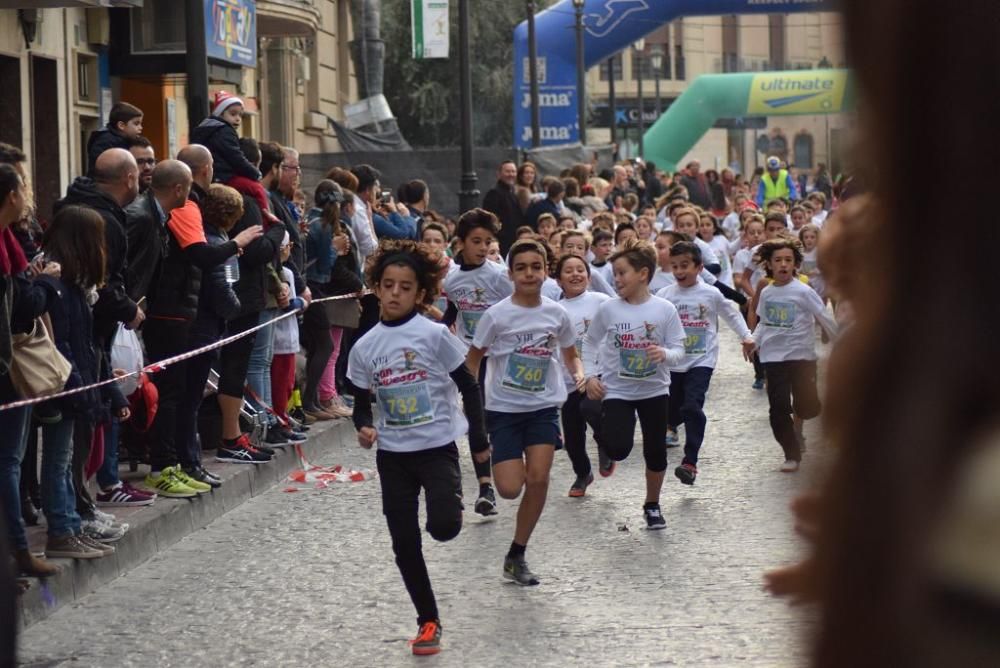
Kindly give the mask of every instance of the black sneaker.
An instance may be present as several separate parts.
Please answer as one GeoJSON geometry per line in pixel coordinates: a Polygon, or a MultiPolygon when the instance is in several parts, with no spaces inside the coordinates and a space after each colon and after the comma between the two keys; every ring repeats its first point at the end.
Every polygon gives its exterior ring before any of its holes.
{"type": "Polygon", "coordinates": [[[283,448],[292,444],[292,443],[283,432],[283,430],[277,427],[268,428],[262,443],[265,446],[272,448],[283,448]]]}
{"type": "Polygon", "coordinates": [[[578,476],[572,485],[569,491],[569,497],[579,498],[585,496],[587,487],[594,482],[594,477],[592,473],[590,473],[585,476],[578,476]]]}
{"type": "Polygon", "coordinates": [[[684,484],[689,485],[693,485],[696,479],[698,471],[695,465],[685,462],[675,468],[675,476],[684,484]]]}
{"type": "Polygon", "coordinates": [[[503,570],[503,577],[514,582],[519,585],[524,586],[534,586],[539,584],[539,580],[530,570],[523,555],[515,557],[509,555],[505,558],[503,570]]]}
{"type": "Polygon", "coordinates": [[[186,474],[195,480],[216,488],[220,487],[222,483],[221,479],[205,470],[202,466],[197,465],[192,467],[184,467],[183,470],[186,474]]]}
{"type": "Polygon", "coordinates": [[[280,437],[284,438],[287,442],[292,444],[304,442],[309,438],[304,434],[297,433],[291,429],[279,427],[271,430],[273,431],[277,431],[280,437]]]}
{"type": "Polygon", "coordinates": [[[474,506],[475,513],[485,516],[497,515],[495,494],[491,484],[485,484],[480,486],[480,491],[479,496],[474,506]]]}
{"type": "Polygon", "coordinates": [[[244,434],[239,437],[236,442],[230,445],[225,443],[218,449],[215,457],[217,461],[230,463],[249,464],[260,464],[268,462],[272,460],[272,454],[268,454],[253,446],[250,442],[248,437],[244,434]]]}
{"type": "Polygon", "coordinates": [[[662,515],[660,507],[658,503],[654,503],[652,504],[646,504],[643,509],[648,531],[649,530],[662,530],[666,528],[666,522],[662,515]]]}
{"type": "Polygon", "coordinates": [[[598,447],[598,454],[599,464],[598,468],[599,472],[602,477],[608,477],[612,475],[616,469],[617,463],[607,455],[603,448],[598,447]]]}

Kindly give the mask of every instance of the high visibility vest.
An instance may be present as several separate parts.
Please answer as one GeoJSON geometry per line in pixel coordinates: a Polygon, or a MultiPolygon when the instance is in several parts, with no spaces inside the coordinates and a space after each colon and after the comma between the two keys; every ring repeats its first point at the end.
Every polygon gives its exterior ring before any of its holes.
{"type": "Polygon", "coordinates": [[[790,197],[790,192],[787,181],[788,177],[788,170],[780,170],[777,182],[772,181],[771,176],[769,172],[765,172],[762,177],[762,182],[765,187],[765,192],[764,203],[779,198],[786,199],[790,197]]]}

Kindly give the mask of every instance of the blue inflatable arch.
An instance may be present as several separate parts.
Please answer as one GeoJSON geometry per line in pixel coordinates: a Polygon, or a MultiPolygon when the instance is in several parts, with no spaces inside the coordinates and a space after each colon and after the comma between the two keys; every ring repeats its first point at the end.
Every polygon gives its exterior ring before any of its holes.
{"type": "MultiPolygon", "coordinates": [[[[682,17],[740,14],[789,13],[827,11],[836,8],[835,0],[586,0],[584,8],[585,38],[584,42],[585,64],[588,69],[614,55],[665,24],[682,17]]],[[[538,58],[541,141],[544,146],[579,142],[575,54],[575,11],[572,0],[562,0],[536,15],[536,27],[538,58]]],[[[527,23],[523,22],[514,30],[514,144],[522,148],[531,147],[531,113],[528,62],[527,23]]]]}

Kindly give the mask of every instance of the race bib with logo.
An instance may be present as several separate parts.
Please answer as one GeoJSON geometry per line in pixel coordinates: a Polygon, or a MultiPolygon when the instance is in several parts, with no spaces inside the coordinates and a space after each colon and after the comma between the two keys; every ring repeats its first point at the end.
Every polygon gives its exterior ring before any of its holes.
{"type": "Polygon", "coordinates": [[[383,415],[385,426],[393,428],[408,428],[432,422],[434,418],[430,398],[426,382],[418,382],[409,384],[377,388],[377,400],[383,415]]]}
{"type": "Polygon", "coordinates": [[[502,386],[516,391],[534,394],[544,392],[546,388],[548,371],[551,357],[525,355],[513,352],[508,359],[502,381],[502,386]]]}
{"type": "Polygon", "coordinates": [[[622,348],[619,349],[620,361],[619,377],[625,379],[644,379],[652,377],[656,374],[656,363],[649,359],[647,348],[622,348]]]}
{"type": "Polygon", "coordinates": [[[485,311],[461,311],[460,315],[466,332],[465,337],[470,340],[474,337],[477,328],[482,316],[485,311]]]}
{"type": "Polygon", "coordinates": [[[685,337],[684,346],[686,355],[700,355],[707,352],[707,335],[708,329],[704,327],[684,327],[685,337]]]}
{"type": "Polygon", "coordinates": [[[764,316],[764,324],[768,326],[782,328],[792,328],[797,314],[797,307],[795,303],[789,302],[769,301],[765,303],[764,316]]]}

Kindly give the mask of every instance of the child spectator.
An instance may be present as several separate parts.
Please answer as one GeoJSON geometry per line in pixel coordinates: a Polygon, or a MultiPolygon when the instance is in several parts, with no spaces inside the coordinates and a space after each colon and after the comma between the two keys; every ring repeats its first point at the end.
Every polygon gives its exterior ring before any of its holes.
{"type": "Polygon", "coordinates": [[[103,152],[112,148],[121,148],[129,151],[130,141],[142,135],[143,111],[136,106],[123,102],[118,102],[111,108],[107,125],[91,134],[87,145],[88,165],[88,174],[92,176],[97,158],[103,152]]]}

